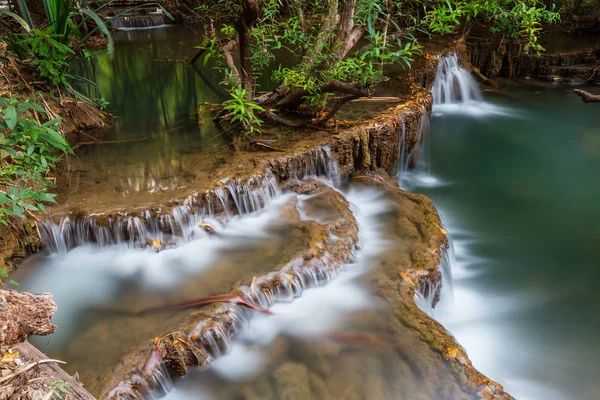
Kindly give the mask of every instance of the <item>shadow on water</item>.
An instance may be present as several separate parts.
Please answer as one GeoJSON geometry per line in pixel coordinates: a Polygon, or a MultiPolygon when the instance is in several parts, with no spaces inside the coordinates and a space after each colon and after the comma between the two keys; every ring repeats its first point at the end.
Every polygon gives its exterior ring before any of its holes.
{"type": "Polygon", "coordinates": [[[432,154],[431,174],[435,179],[413,181],[412,189],[430,196],[439,210],[454,242],[456,261],[454,265],[454,301],[444,295],[434,315],[452,332],[466,349],[475,366],[487,375],[503,384],[508,392],[519,399],[595,399],[600,388],[597,378],[600,362],[600,320],[596,317],[600,301],[596,293],[600,280],[597,269],[600,226],[597,222],[600,211],[600,187],[597,180],[600,167],[600,120],[594,108],[584,104],[573,94],[571,88],[546,86],[535,88],[510,88],[488,100],[495,108],[509,111],[503,115],[492,113],[475,118],[472,114],[446,110],[434,114],[431,126],[432,154]]]}

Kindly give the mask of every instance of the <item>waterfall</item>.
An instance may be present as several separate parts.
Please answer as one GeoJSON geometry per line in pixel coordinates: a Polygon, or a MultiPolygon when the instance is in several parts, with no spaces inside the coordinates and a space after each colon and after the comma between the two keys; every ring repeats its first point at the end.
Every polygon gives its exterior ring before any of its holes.
{"type": "Polygon", "coordinates": [[[408,159],[406,149],[406,125],[404,119],[402,119],[401,129],[401,133],[399,146],[398,163],[398,171],[396,175],[396,178],[401,188],[402,186],[402,181],[403,177],[405,177],[408,170],[408,159]]]}
{"type": "Polygon", "coordinates": [[[161,248],[174,246],[180,241],[188,241],[200,234],[199,225],[207,220],[226,222],[236,215],[245,216],[260,211],[281,194],[274,175],[268,169],[266,174],[254,176],[244,182],[221,182],[221,186],[212,191],[208,191],[202,200],[196,195],[188,197],[181,206],[177,206],[166,212],[145,210],[137,215],[119,215],[107,217],[100,214],[94,214],[79,218],[65,217],[59,222],[49,219],[39,224],[43,245],[49,250],[62,256],[75,247],[92,243],[100,247],[111,245],[125,245],[131,248],[139,248],[159,245],[161,248]]]}
{"type": "Polygon", "coordinates": [[[107,22],[111,27],[121,29],[140,29],[157,27],[171,24],[174,22],[165,15],[161,13],[153,13],[155,14],[139,15],[133,15],[114,17],[107,18],[107,22]]]}
{"type": "Polygon", "coordinates": [[[302,179],[314,178],[322,180],[329,185],[335,188],[339,187],[342,183],[342,179],[339,166],[329,146],[322,146],[315,149],[314,157],[310,156],[305,160],[306,169],[302,179]]]}
{"type": "MultiPolygon", "coordinates": [[[[188,241],[206,234],[199,226],[207,220],[215,227],[236,217],[244,217],[260,211],[281,195],[277,179],[268,168],[265,174],[257,174],[244,181],[227,179],[219,182],[218,187],[200,196],[196,193],[190,196],[180,205],[167,210],[146,210],[134,215],[121,214],[110,216],[99,214],[93,214],[81,217],[67,216],[56,222],[52,218],[39,223],[43,246],[51,252],[63,256],[75,247],[93,243],[101,248],[110,245],[122,245],[131,248],[153,248],[157,250],[174,247],[179,243],[188,241]]],[[[312,178],[321,180],[333,187],[339,187],[342,181],[339,166],[329,146],[323,146],[311,151],[300,160],[301,168],[293,174],[301,179],[312,178]]]]}
{"type": "Polygon", "coordinates": [[[431,143],[430,136],[430,118],[424,106],[423,105],[418,137],[418,161],[416,167],[415,167],[419,173],[429,176],[430,172],[431,143]]]}
{"type": "Polygon", "coordinates": [[[435,80],[433,86],[432,93],[434,100],[434,106],[450,104],[467,104],[473,102],[480,102],[482,99],[476,82],[468,71],[460,66],[458,60],[458,56],[454,53],[444,56],[440,56],[435,80]]]}
{"type": "Polygon", "coordinates": [[[407,146],[406,128],[404,120],[402,122],[398,159],[398,172],[396,175],[396,179],[401,188],[406,188],[411,186],[415,180],[429,179],[430,171],[431,146],[430,141],[430,117],[424,105],[421,111],[421,117],[416,142],[410,150],[406,148],[407,146]]]}

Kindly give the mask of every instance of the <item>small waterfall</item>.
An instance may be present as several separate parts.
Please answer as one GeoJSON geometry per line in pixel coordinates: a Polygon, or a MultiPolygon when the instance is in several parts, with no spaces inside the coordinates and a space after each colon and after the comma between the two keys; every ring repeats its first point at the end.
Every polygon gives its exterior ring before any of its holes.
{"type": "Polygon", "coordinates": [[[451,272],[452,260],[455,257],[451,240],[449,246],[444,246],[440,249],[441,259],[438,268],[441,275],[440,279],[436,278],[430,279],[428,276],[421,280],[420,278],[424,273],[418,274],[415,279],[418,282],[414,297],[414,301],[421,310],[433,317],[433,311],[435,306],[441,297],[443,291],[445,296],[453,297],[452,270],[451,272]]]}
{"type": "MultiPolygon", "coordinates": [[[[62,256],[75,247],[92,243],[100,247],[112,245],[122,245],[132,248],[141,248],[148,247],[157,250],[173,247],[179,243],[206,234],[199,226],[205,221],[224,223],[237,216],[245,216],[257,213],[282,194],[272,171],[268,170],[264,175],[257,174],[245,181],[222,180],[220,186],[200,196],[196,193],[185,200],[182,205],[168,210],[143,211],[136,215],[120,215],[108,217],[100,214],[94,214],[82,217],[67,216],[58,222],[50,219],[39,223],[43,246],[51,252],[62,256]]],[[[339,167],[329,145],[318,148],[301,160],[302,166],[299,179],[310,178],[320,179],[333,187],[339,187],[342,181],[339,167]]]]}
{"type": "Polygon", "coordinates": [[[418,139],[418,161],[416,165],[417,172],[422,173],[420,174],[430,175],[431,142],[430,137],[430,117],[427,112],[427,111],[423,105],[419,130],[418,139]]]}
{"type": "Polygon", "coordinates": [[[340,186],[342,182],[341,173],[337,161],[333,155],[331,148],[328,146],[321,146],[323,147],[318,147],[313,151],[315,152],[314,157],[309,155],[305,161],[304,159],[305,171],[301,179],[314,178],[320,179],[329,185],[336,188],[340,186]]]}
{"type": "Polygon", "coordinates": [[[159,210],[155,212],[144,211],[137,215],[120,215],[108,217],[98,214],[89,215],[81,218],[64,217],[59,223],[52,220],[43,221],[39,226],[44,247],[62,256],[75,247],[92,243],[100,247],[111,245],[125,245],[133,248],[152,247],[156,249],[175,246],[179,241],[187,241],[199,235],[205,234],[197,227],[205,220],[218,220],[225,222],[237,215],[242,216],[249,215],[261,210],[281,194],[275,178],[268,170],[264,176],[257,175],[244,182],[226,182],[214,190],[207,192],[201,200],[196,194],[188,197],[181,206],[177,206],[166,212],[159,210]]]}
{"type": "Polygon", "coordinates": [[[460,66],[458,60],[458,56],[454,53],[440,57],[435,79],[432,90],[432,94],[434,99],[434,107],[440,105],[458,103],[463,104],[467,104],[471,102],[481,102],[482,98],[476,82],[468,71],[460,66]]]}
{"type": "Polygon", "coordinates": [[[408,171],[408,155],[406,149],[406,125],[404,119],[402,119],[401,130],[401,134],[399,146],[398,161],[398,170],[396,176],[399,185],[402,187],[402,180],[406,175],[408,171]]]}
{"type": "Polygon", "coordinates": [[[107,18],[107,22],[111,27],[121,29],[140,29],[149,28],[173,24],[172,20],[162,13],[151,13],[153,14],[127,15],[128,16],[111,17],[107,18]]]}
{"type": "Polygon", "coordinates": [[[410,150],[406,149],[407,145],[406,129],[404,119],[402,122],[402,128],[399,148],[398,163],[398,172],[396,175],[396,179],[401,188],[405,188],[410,185],[414,179],[419,178],[428,177],[430,173],[431,144],[430,135],[430,116],[425,107],[426,106],[422,106],[421,117],[416,143],[410,150]],[[411,171],[409,170],[415,170],[416,174],[411,171]]]}

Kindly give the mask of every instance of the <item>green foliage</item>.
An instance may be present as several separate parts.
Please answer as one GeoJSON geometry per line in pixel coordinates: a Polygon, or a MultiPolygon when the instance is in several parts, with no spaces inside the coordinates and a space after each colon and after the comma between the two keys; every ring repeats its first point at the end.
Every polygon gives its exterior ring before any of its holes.
{"type": "Polygon", "coordinates": [[[58,399],[64,399],[71,391],[71,383],[67,382],[63,380],[59,380],[52,382],[50,385],[52,392],[58,399]]]}
{"type": "MultiPolygon", "coordinates": [[[[388,34],[393,29],[398,32],[400,28],[395,20],[403,16],[398,7],[394,6],[391,1],[381,0],[357,0],[354,20],[356,26],[362,26],[366,28],[365,42],[362,48],[353,52],[340,60],[336,55],[344,44],[336,39],[337,26],[333,23],[331,31],[325,31],[321,28],[328,22],[328,2],[314,0],[299,2],[287,2],[290,11],[283,14],[280,0],[259,0],[260,8],[260,15],[250,31],[251,65],[254,82],[258,82],[266,71],[272,70],[271,80],[284,83],[288,91],[300,88],[316,95],[324,84],[333,80],[348,82],[359,82],[365,87],[373,85],[385,79],[384,67],[398,62],[409,69],[414,54],[421,50],[413,36],[409,34],[394,36],[388,34]],[[277,52],[290,53],[294,66],[274,66],[277,52]]],[[[212,38],[205,43],[206,49],[205,62],[211,57],[216,60],[217,66],[224,74],[224,84],[233,87],[240,86],[239,77],[225,67],[223,58],[216,40],[212,38]]],[[[231,2],[224,0],[215,0],[203,3],[197,10],[215,10],[218,5],[227,3],[237,11],[226,10],[237,16],[237,12],[241,12],[240,2],[231,2]]],[[[239,33],[234,25],[235,18],[221,25],[220,33],[222,38],[231,39],[237,37],[239,33]]]]}
{"type": "Polygon", "coordinates": [[[423,22],[430,32],[444,35],[456,32],[462,24],[466,28],[471,21],[478,19],[490,26],[490,30],[494,33],[499,33],[510,39],[517,39],[522,38],[526,41],[525,50],[532,49],[538,53],[544,50],[538,42],[543,23],[554,23],[560,21],[560,16],[553,4],[548,10],[542,1],[538,0],[437,0],[427,13],[426,17],[423,22]]]}
{"type": "MultiPolygon", "coordinates": [[[[25,33],[14,33],[1,38],[8,44],[8,50],[24,62],[28,62],[39,70],[41,76],[53,85],[69,86],[68,78],[74,78],[68,72],[70,66],[79,55],[80,45],[75,48],[74,38],[79,38],[78,43],[85,44],[87,40],[97,29],[108,38],[108,53],[112,54],[114,46],[111,34],[104,22],[96,13],[87,8],[77,7],[75,0],[43,0],[44,7],[49,24],[42,29],[33,29],[29,17],[29,22],[16,15],[11,15],[24,29],[25,33]],[[81,28],[90,19],[97,27],[86,35],[81,32],[81,28]]],[[[29,16],[28,6],[24,2],[21,6],[24,16],[29,16]]]]}
{"type": "MultiPolygon", "coordinates": [[[[7,270],[5,268],[1,267],[0,268],[0,283],[6,279],[7,279],[9,275],[7,270]]],[[[8,283],[14,286],[20,286],[20,285],[17,281],[11,280],[8,283]]]]}
{"type": "Polygon", "coordinates": [[[245,128],[246,135],[251,135],[256,133],[260,134],[260,126],[262,125],[263,121],[258,118],[255,113],[257,111],[265,111],[262,107],[247,100],[247,93],[245,89],[240,89],[234,88],[229,92],[233,99],[228,100],[223,103],[223,109],[233,114],[231,121],[233,123],[241,123],[245,128]]]}
{"type": "Polygon", "coordinates": [[[53,85],[68,86],[68,79],[69,75],[67,72],[69,65],[69,58],[74,52],[70,47],[56,39],[62,36],[52,34],[52,28],[44,30],[32,29],[30,34],[26,35],[24,39],[10,42],[10,47],[12,51],[24,57],[31,57],[25,60],[39,69],[40,75],[53,85]]]}
{"type": "Polygon", "coordinates": [[[56,152],[73,152],[62,135],[57,131],[59,120],[52,120],[42,123],[38,122],[32,115],[33,111],[45,116],[45,110],[36,103],[28,101],[20,102],[14,98],[7,100],[0,97],[1,116],[0,127],[1,134],[0,139],[0,223],[7,224],[6,216],[25,217],[25,212],[35,212],[44,210],[44,202],[54,202],[54,195],[46,193],[46,189],[51,185],[51,181],[46,177],[48,171],[58,160],[56,152]]]}

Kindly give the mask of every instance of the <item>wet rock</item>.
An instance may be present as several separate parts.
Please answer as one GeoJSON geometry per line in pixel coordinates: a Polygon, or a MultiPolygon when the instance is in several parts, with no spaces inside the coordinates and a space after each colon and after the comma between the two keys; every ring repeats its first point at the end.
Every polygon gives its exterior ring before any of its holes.
{"type": "Polygon", "coordinates": [[[292,342],[290,349],[293,358],[304,364],[318,375],[325,376],[331,374],[331,359],[336,357],[341,350],[340,344],[330,341],[326,343],[319,343],[317,344],[302,340],[296,340],[292,342]]]}
{"type": "Polygon", "coordinates": [[[319,376],[319,375],[314,373],[310,373],[309,379],[311,390],[312,390],[313,398],[321,400],[331,400],[335,399],[330,393],[324,379],[319,376]]]}
{"type": "Polygon", "coordinates": [[[311,393],[307,368],[303,364],[289,362],[284,364],[275,371],[274,375],[275,384],[274,384],[278,399],[283,400],[296,400],[311,399],[311,393]]]}
{"type": "Polygon", "coordinates": [[[364,387],[364,371],[360,359],[351,353],[347,354],[342,354],[335,362],[333,370],[327,379],[327,386],[330,393],[337,398],[356,399],[361,399],[364,387]]]}

